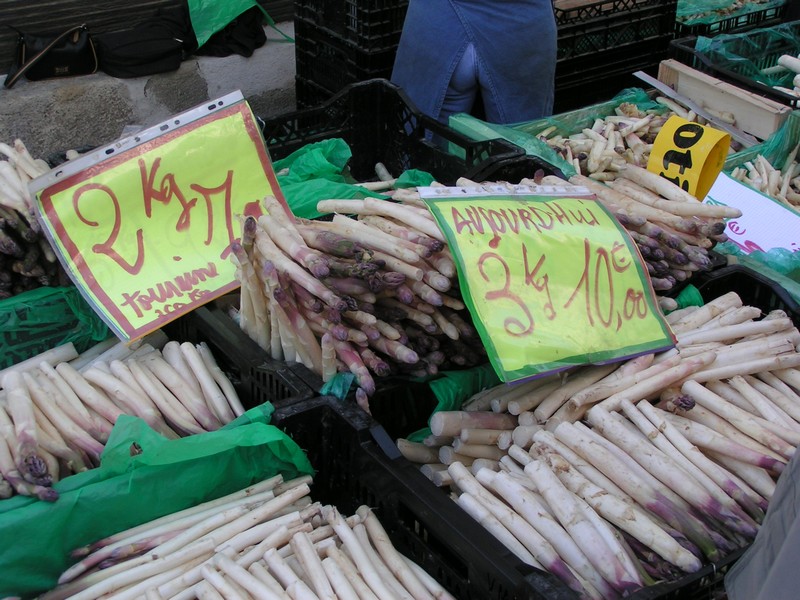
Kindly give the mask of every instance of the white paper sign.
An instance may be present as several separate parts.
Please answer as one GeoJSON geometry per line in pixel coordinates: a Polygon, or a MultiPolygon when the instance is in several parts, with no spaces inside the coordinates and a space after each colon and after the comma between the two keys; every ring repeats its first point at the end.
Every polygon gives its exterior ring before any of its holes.
{"type": "Polygon", "coordinates": [[[792,210],[774,200],[739,182],[724,173],[720,173],[704,201],[710,204],[720,204],[738,208],[742,213],[741,217],[727,220],[726,232],[731,242],[735,244],[746,254],[756,251],[768,251],[775,248],[784,248],[800,252],[800,213],[792,210]]]}

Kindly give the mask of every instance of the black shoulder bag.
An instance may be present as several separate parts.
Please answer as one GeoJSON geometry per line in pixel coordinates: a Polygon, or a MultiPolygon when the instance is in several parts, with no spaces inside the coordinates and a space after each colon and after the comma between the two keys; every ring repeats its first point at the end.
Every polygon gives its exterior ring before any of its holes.
{"type": "Polygon", "coordinates": [[[18,37],[13,63],[3,85],[10,89],[23,75],[27,79],[33,81],[52,78],[92,74],[98,70],[98,59],[92,38],[85,24],[81,24],[55,35],[25,33],[14,27],[9,26],[18,33],[18,37]]]}

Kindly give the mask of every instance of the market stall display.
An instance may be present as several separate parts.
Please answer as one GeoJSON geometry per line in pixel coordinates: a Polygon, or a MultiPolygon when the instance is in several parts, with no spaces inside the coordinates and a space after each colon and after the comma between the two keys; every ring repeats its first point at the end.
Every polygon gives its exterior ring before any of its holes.
{"type": "MultiPolygon", "coordinates": [[[[436,486],[456,486],[458,501],[523,560],[564,574],[553,557],[560,556],[582,575],[586,597],[609,597],[622,589],[673,580],[742,549],[752,539],[768,505],[775,482],[797,446],[798,359],[796,327],[780,308],[758,321],[762,309],[745,306],[735,293],[729,292],[698,308],[677,310],[670,320],[679,336],[678,350],[633,360],[621,366],[584,367],[563,378],[556,376],[511,387],[503,385],[483,390],[464,404],[462,411],[437,412],[431,417],[429,435],[420,441],[398,440],[398,447],[436,486]],[[761,327],[778,332],[759,335],[748,330],[761,327]],[[684,502],[700,502],[696,510],[686,510],[684,502]],[[656,522],[671,533],[648,528],[656,522]],[[609,522],[620,531],[609,536],[609,522]],[[622,562],[609,571],[615,557],[622,562]],[[626,541],[616,546],[620,533],[626,541]],[[688,523],[698,517],[706,523],[688,523]]],[[[796,321],[799,313],[787,306],[796,321]]]]}
{"type": "Polygon", "coordinates": [[[470,366],[481,362],[480,348],[469,343],[476,335],[460,297],[447,293],[454,289],[455,265],[447,252],[443,238],[426,207],[409,193],[405,204],[369,199],[362,200],[322,201],[317,206],[318,211],[340,213],[330,221],[297,221],[273,198],[265,198],[266,216],[245,220],[241,247],[234,246],[241,281],[240,326],[276,359],[300,360],[328,382],[342,366],[357,378],[359,404],[368,409],[368,398],[377,390],[373,377],[399,373],[424,376],[437,374],[439,368],[453,365],[470,366]],[[359,219],[348,218],[346,214],[359,214],[359,219]]]}
{"type": "MultiPolygon", "coordinates": [[[[462,598],[466,599],[689,598],[720,590],[722,574],[756,539],[778,481],[800,442],[800,310],[787,294],[745,269],[723,268],[715,248],[727,241],[726,224],[743,216],[741,210],[687,193],[691,184],[647,169],[656,139],[671,117],[686,120],[694,136],[673,138],[673,151],[691,147],[704,123],[689,109],[652,91],[626,89],[613,100],[531,123],[496,129],[467,119],[444,126],[420,114],[400,89],[383,79],[351,84],[319,106],[257,121],[281,192],[250,199],[245,215],[234,215],[223,258],[236,266],[239,289],[194,308],[129,348],[108,339],[82,354],[67,342],[26,360],[15,358],[0,373],[0,530],[8,539],[31,535],[31,542],[0,549],[0,595],[50,598],[462,598]],[[499,369],[473,294],[510,293],[511,284],[474,288],[455,266],[463,253],[426,195],[453,184],[476,198],[541,188],[601,205],[640,273],[648,310],[663,326],[664,338],[643,353],[640,339],[624,347],[625,360],[598,365],[607,347],[580,354],[578,362],[544,363],[546,375],[515,381],[518,371],[499,369]]],[[[729,155],[724,170],[794,210],[800,202],[799,143],[791,101],[763,101],[763,89],[741,94],[699,58],[696,70],[661,63],[667,83],[710,114],[766,141],[729,155]]],[[[601,62],[608,86],[657,63],[674,24],[675,2],[564,2],[554,3],[560,28],[561,95],[586,83],[601,62]]],[[[321,56],[350,68],[347,77],[364,79],[392,53],[405,3],[373,5],[348,0],[347,10],[298,3],[297,32],[316,35],[315,54],[298,49],[298,97],[319,92],[300,71],[321,70],[333,86],[347,84],[321,56]],[[369,42],[356,65],[329,48],[369,42]]],[[[26,182],[47,168],[17,143],[0,145],[2,265],[37,259],[45,274],[19,264],[0,274],[48,285],[60,264],[39,230],[26,182]]],[[[738,3],[684,19],[683,26],[741,26],[738,3]]],[[[756,34],[768,60],[796,33],[789,24],[756,34]]],[[[598,291],[617,282],[606,254],[607,281],[580,288],[600,315],[598,291]]],[[[536,242],[521,236],[525,287],[539,284],[525,254],[536,242]]],[[[726,59],[748,44],[719,38],[726,59]]],[[[757,68],[780,76],[789,60],[757,68]]],[[[682,174],[693,163],[666,160],[682,174]]],[[[773,0],[746,14],[783,7],[773,0]]],[[[588,103],[600,98],[574,95],[569,100],[588,103]]],[[[22,291],[16,279],[0,289],[22,291]]],[[[533,306],[543,296],[519,299],[533,306]]]]}
{"type": "Polygon", "coordinates": [[[286,593],[293,597],[348,598],[413,594],[417,598],[453,598],[431,576],[396,550],[377,516],[368,506],[360,506],[354,515],[346,518],[333,506],[310,501],[310,477],[284,482],[277,476],[223,498],[193,507],[76,550],[73,554],[86,557],[60,576],[58,587],[40,597],[44,599],[68,598],[94,598],[101,594],[114,598],[135,598],[152,594],[161,597],[218,597],[213,593],[244,597],[281,598],[286,593]],[[92,573],[86,570],[101,562],[103,569],[92,573]]]}
{"type": "Polygon", "coordinates": [[[137,416],[168,439],[215,430],[245,413],[238,395],[225,373],[221,370],[207,345],[165,339],[163,335],[151,337],[134,350],[121,343],[103,342],[79,355],[71,344],[60,346],[0,372],[0,456],[4,498],[14,493],[35,496],[46,501],[55,501],[59,495],[51,486],[64,477],[98,466],[113,426],[122,414],[137,416]]]}

